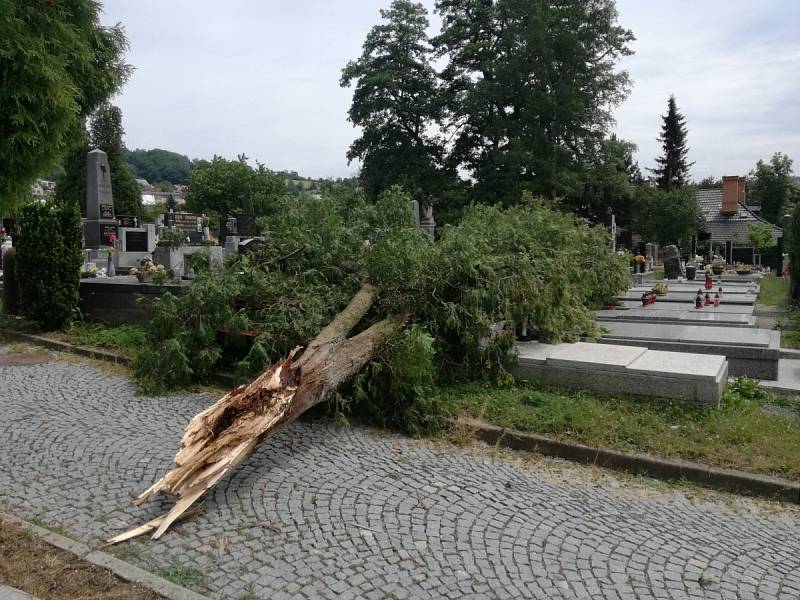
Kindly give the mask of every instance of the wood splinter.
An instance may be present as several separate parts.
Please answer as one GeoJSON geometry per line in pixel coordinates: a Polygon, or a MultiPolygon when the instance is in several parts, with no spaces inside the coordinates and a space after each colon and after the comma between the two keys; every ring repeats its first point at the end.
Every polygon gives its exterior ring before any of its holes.
{"type": "Polygon", "coordinates": [[[342,384],[350,379],[375,356],[380,347],[404,325],[405,315],[394,315],[376,323],[351,338],[346,336],[359,323],[376,301],[379,289],[365,283],[344,309],[316,337],[297,361],[292,360],[300,348],[295,348],[286,359],[271,366],[250,383],[235,388],[210,407],[195,416],[188,425],[174,460],[175,467],[136,499],[138,506],[158,492],[168,493],[177,497],[176,503],[167,514],[117,536],[105,540],[102,546],[109,546],[155,530],[152,539],[158,539],[178,518],[191,516],[195,511],[186,512],[203,494],[217,483],[234,467],[250,455],[264,438],[289,424],[310,408],[326,400],[342,384]]]}

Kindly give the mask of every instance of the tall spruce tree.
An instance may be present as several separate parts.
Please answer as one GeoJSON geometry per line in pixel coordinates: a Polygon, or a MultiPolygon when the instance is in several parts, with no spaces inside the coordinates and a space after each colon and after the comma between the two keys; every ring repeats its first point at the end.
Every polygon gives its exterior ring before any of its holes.
{"type": "Polygon", "coordinates": [[[674,95],[671,95],[668,102],[668,113],[662,117],[663,121],[661,134],[658,138],[662,145],[663,151],[663,156],[656,158],[657,167],[649,170],[655,175],[657,185],[660,189],[668,191],[683,187],[689,180],[690,167],[695,163],[687,161],[689,149],[687,143],[688,131],[685,118],[678,110],[674,95]]]}

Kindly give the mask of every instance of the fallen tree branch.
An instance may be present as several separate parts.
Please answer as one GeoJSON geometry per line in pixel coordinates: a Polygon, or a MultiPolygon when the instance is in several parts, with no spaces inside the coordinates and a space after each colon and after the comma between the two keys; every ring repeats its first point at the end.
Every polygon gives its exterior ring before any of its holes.
{"type": "Polygon", "coordinates": [[[292,422],[308,409],[328,399],[335,390],[354,376],[403,325],[406,315],[394,315],[376,323],[351,338],[346,337],[366,315],[377,299],[378,288],[365,283],[346,306],[317,336],[298,360],[294,361],[297,348],[284,360],[271,366],[250,383],[237,387],[211,406],[194,417],[187,426],[179,450],[174,459],[175,467],[136,499],[138,505],[161,491],[177,496],[177,502],[166,515],[106,541],[108,546],[154,530],[153,538],[157,539],[209,489],[217,483],[234,467],[252,453],[261,440],[292,422]]]}

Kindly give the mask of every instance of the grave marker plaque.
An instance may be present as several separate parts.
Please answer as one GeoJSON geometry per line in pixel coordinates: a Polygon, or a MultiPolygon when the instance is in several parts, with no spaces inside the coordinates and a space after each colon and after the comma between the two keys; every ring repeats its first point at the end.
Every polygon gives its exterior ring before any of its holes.
{"type": "Polygon", "coordinates": [[[118,216],[117,219],[120,227],[129,228],[138,228],[138,218],[134,216],[118,216]]]}
{"type": "Polygon", "coordinates": [[[129,231],[131,230],[125,232],[124,248],[126,252],[148,252],[148,231],[129,231]]]}

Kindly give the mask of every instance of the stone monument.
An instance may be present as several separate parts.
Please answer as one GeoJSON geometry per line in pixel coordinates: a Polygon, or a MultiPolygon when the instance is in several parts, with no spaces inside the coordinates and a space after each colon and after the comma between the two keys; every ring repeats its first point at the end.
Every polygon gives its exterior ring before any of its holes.
{"type": "Polygon", "coordinates": [[[87,154],[87,192],[86,219],[84,223],[84,247],[90,249],[99,249],[105,246],[110,246],[109,238],[112,234],[117,236],[117,222],[115,217],[112,192],[110,167],[106,153],[96,148],[87,154]]]}
{"type": "Polygon", "coordinates": [[[669,245],[664,248],[663,253],[663,257],[664,275],[666,279],[677,279],[684,275],[682,268],[679,249],[674,245],[669,245]]]}

